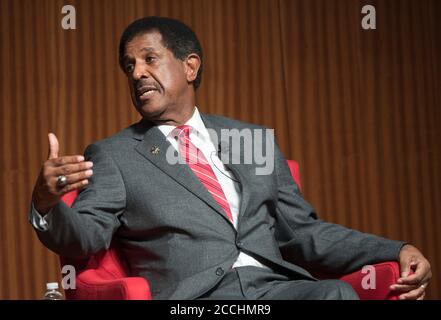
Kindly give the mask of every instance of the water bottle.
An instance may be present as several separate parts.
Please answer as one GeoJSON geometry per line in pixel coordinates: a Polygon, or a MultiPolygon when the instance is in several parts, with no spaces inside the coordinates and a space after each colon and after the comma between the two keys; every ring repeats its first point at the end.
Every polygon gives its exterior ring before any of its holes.
{"type": "Polygon", "coordinates": [[[46,286],[47,291],[46,292],[43,299],[46,300],[62,300],[64,299],[62,294],[59,290],[58,291],[59,287],[57,282],[50,282],[52,283],[47,283],[46,286]]]}

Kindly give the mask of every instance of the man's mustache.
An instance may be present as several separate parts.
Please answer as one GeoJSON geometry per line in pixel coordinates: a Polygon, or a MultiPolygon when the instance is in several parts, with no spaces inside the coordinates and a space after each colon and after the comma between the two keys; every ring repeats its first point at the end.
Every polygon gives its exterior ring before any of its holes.
{"type": "Polygon", "coordinates": [[[160,89],[160,88],[159,84],[154,81],[149,80],[145,79],[141,79],[137,81],[136,82],[134,86],[136,91],[138,92],[146,88],[153,88],[159,91],[160,89]]]}

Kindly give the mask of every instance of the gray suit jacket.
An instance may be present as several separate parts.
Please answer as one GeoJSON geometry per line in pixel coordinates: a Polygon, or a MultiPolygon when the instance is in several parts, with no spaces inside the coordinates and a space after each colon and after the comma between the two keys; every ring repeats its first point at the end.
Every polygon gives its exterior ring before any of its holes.
{"type": "MultiPolygon", "coordinates": [[[[94,163],[94,174],[71,208],[60,202],[51,214],[47,231],[37,231],[39,238],[48,248],[61,255],[69,257],[86,257],[109,247],[112,240],[118,244],[120,254],[127,263],[131,275],[144,277],[149,280],[154,299],[189,299],[196,298],[215,286],[232,266],[241,250],[283,274],[288,275],[293,279],[314,279],[308,271],[322,271],[338,273],[351,272],[367,264],[388,260],[396,260],[402,243],[363,233],[319,220],[313,209],[302,197],[290,174],[285,159],[276,144],[274,173],[267,175],[255,175],[256,164],[231,164],[227,166],[240,181],[242,198],[237,231],[230,223],[220,207],[196,177],[187,165],[169,165],[165,158],[167,149],[170,145],[159,129],[142,120],[111,137],[90,145],[85,152],[85,157],[94,163]],[[154,147],[159,147],[159,153],[151,152],[154,147]]],[[[201,115],[206,127],[220,132],[220,128],[233,129],[263,129],[261,127],[217,116],[201,115]]]]}

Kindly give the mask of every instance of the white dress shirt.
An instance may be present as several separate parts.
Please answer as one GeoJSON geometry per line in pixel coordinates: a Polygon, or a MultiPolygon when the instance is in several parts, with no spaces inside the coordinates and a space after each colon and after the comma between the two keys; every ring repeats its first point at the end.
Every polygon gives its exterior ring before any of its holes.
{"type": "MultiPolygon", "coordinates": [[[[218,150],[211,140],[209,133],[202,120],[197,108],[195,106],[193,116],[184,124],[192,127],[190,134],[190,139],[195,146],[202,152],[212,168],[222,188],[230,207],[233,220],[233,226],[237,229],[240,206],[241,200],[240,185],[232,173],[223,164],[218,156],[218,150]]],[[[43,217],[39,214],[32,204],[32,209],[30,213],[29,220],[35,228],[43,231],[47,229],[50,222],[50,217],[52,212],[50,212],[43,217]]],[[[243,252],[240,252],[238,257],[232,268],[243,266],[253,266],[267,268],[257,260],[243,252]]],[[[175,126],[167,125],[159,125],[158,128],[174,148],[179,152],[179,145],[172,132],[175,126]]]]}

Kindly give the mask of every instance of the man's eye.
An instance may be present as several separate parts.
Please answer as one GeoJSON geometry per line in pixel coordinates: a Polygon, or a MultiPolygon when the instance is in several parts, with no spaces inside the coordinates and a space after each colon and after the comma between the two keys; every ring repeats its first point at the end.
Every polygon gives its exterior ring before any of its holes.
{"type": "Polygon", "coordinates": [[[148,63],[152,63],[155,59],[156,58],[152,56],[148,56],[146,59],[147,64],[148,63]]]}
{"type": "Polygon", "coordinates": [[[132,73],[134,70],[134,65],[132,64],[128,64],[130,65],[126,65],[125,68],[126,73],[132,73]]]}

